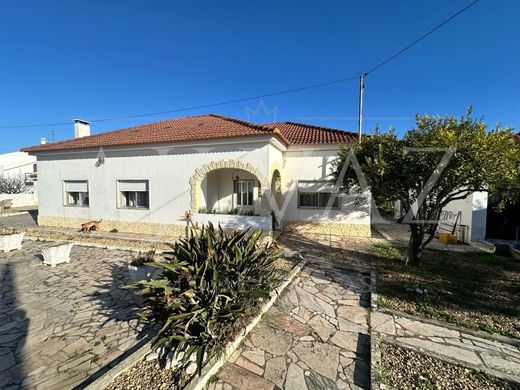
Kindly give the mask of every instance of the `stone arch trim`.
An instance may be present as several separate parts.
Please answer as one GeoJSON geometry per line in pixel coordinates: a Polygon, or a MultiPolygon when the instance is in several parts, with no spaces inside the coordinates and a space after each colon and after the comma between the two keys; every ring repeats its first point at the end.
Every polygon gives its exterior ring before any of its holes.
{"type": "Polygon", "coordinates": [[[250,163],[236,160],[221,160],[219,161],[214,161],[204,165],[201,167],[196,169],[194,174],[190,179],[191,202],[190,206],[192,212],[197,212],[200,207],[201,184],[207,174],[215,170],[228,168],[246,171],[254,175],[259,181],[261,185],[262,191],[269,190],[270,188],[270,183],[262,173],[250,163]]]}
{"type": "Polygon", "coordinates": [[[271,182],[270,186],[271,190],[271,194],[273,197],[276,203],[278,208],[281,209],[283,201],[282,196],[282,182],[280,170],[276,169],[274,169],[271,175],[271,182]]]}

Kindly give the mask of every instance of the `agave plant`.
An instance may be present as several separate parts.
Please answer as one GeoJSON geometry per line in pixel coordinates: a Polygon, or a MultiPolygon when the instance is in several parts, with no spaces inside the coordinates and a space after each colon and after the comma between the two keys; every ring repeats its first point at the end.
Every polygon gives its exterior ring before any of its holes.
{"type": "Polygon", "coordinates": [[[142,295],[146,298],[146,305],[141,314],[144,319],[161,325],[161,329],[152,340],[152,348],[164,347],[167,353],[172,352],[183,356],[182,362],[186,363],[195,353],[199,373],[208,357],[222,352],[224,346],[236,328],[236,323],[254,312],[260,302],[268,297],[278,278],[273,264],[280,253],[275,244],[260,242],[261,232],[239,231],[225,233],[220,226],[216,229],[210,224],[199,229],[191,229],[188,238],[180,240],[172,246],[172,251],[166,255],[167,262],[149,264],[163,269],[162,279],[141,282],[138,286],[142,295]]]}

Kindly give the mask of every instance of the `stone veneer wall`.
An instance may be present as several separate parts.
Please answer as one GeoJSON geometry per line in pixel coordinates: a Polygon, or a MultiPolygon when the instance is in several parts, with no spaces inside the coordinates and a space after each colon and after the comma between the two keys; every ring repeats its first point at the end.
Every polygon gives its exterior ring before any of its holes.
{"type": "Polygon", "coordinates": [[[283,221],[283,231],[288,231],[306,234],[328,234],[340,236],[357,237],[371,237],[371,229],[370,225],[366,224],[338,223],[312,223],[297,221],[283,221]]]}
{"type": "MultiPolygon", "coordinates": [[[[287,231],[308,234],[328,234],[340,236],[357,237],[371,237],[371,230],[370,225],[345,223],[311,223],[296,221],[283,221],[283,231],[287,231]]],[[[174,237],[183,237],[185,233],[185,224],[166,224],[120,221],[103,220],[100,226],[101,231],[109,231],[116,228],[119,232],[164,235],[174,237]]],[[[87,222],[87,220],[82,218],[56,217],[50,216],[38,216],[38,225],[50,227],[60,227],[80,229],[82,223],[87,222]]]]}
{"type": "MultiPolygon", "coordinates": [[[[185,224],[163,224],[155,223],[133,222],[125,221],[103,220],[100,226],[100,230],[105,231],[116,229],[120,232],[136,233],[156,235],[164,235],[174,237],[180,237],[185,235],[185,224]]],[[[60,227],[80,229],[82,223],[88,222],[83,218],[58,217],[50,216],[40,216],[38,218],[38,225],[50,227],[60,227]]]]}

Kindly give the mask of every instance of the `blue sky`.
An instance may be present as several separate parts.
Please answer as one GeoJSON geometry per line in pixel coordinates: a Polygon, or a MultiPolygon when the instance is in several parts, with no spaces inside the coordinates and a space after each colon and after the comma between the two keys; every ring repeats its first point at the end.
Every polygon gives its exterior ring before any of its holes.
{"type": "MultiPolygon", "coordinates": [[[[89,1],[4,1],[0,15],[0,126],[71,121],[70,125],[18,129],[1,128],[0,153],[39,143],[40,136],[50,139],[54,129],[56,141],[73,137],[72,118],[92,119],[169,110],[255,95],[358,75],[381,61],[467,4],[470,0],[415,1],[264,1],[260,2],[230,1],[89,1]]],[[[481,0],[477,5],[403,55],[369,76],[366,81],[365,109],[367,131],[379,123],[384,130],[393,124],[401,133],[411,128],[416,113],[461,115],[469,105],[492,126],[497,122],[520,129],[520,39],[518,27],[520,4],[517,0],[481,0]]],[[[357,130],[358,83],[354,82],[264,99],[265,110],[255,101],[150,118],[93,123],[93,133],[171,117],[213,112],[254,121],[292,120],[351,130],[357,130]]]]}

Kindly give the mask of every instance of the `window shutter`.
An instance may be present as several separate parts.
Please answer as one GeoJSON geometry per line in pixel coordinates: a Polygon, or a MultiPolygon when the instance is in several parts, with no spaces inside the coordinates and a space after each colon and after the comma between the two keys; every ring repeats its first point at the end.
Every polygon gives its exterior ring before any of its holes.
{"type": "Polygon", "coordinates": [[[65,183],[65,187],[67,192],[88,192],[88,182],[86,181],[66,181],[65,183]]]}
{"type": "Polygon", "coordinates": [[[127,180],[129,181],[119,181],[119,190],[122,192],[147,192],[148,190],[148,181],[133,181],[127,180]]]}
{"type": "Polygon", "coordinates": [[[307,193],[324,192],[334,192],[334,188],[333,187],[329,182],[321,181],[299,181],[298,184],[298,188],[299,192],[307,193]]]}

